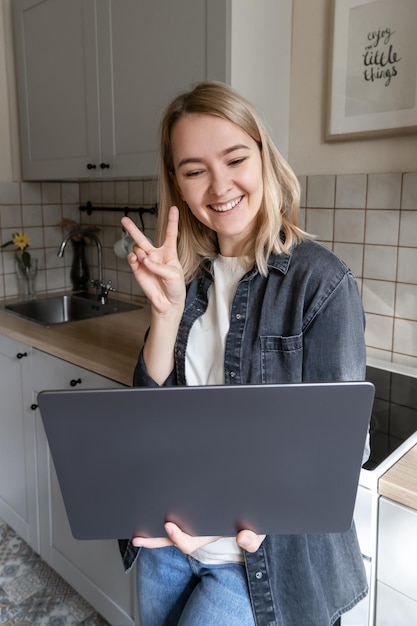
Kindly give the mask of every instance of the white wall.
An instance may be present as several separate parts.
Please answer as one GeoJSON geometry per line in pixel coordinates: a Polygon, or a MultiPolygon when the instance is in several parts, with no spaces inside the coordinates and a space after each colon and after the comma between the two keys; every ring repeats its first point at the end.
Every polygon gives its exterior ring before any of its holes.
{"type": "Polygon", "coordinates": [[[289,145],[290,83],[292,8],[292,0],[232,0],[231,7],[231,68],[230,83],[234,88],[251,101],[264,118],[273,138],[283,155],[288,156],[289,145]]]}
{"type": "Polygon", "coordinates": [[[323,140],[327,100],[326,93],[327,67],[329,55],[329,39],[331,4],[333,0],[293,0],[293,45],[291,73],[290,114],[290,137],[289,160],[297,174],[339,174],[417,171],[417,134],[408,136],[327,143],[323,140]]]}

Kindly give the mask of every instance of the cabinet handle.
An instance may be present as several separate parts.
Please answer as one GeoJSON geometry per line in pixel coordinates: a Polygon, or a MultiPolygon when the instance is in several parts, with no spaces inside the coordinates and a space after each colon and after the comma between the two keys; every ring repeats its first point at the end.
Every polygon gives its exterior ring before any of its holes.
{"type": "Polygon", "coordinates": [[[109,163],[105,163],[104,162],[100,163],[100,168],[103,169],[109,169],[110,167],[109,163]]]}
{"type": "Polygon", "coordinates": [[[16,353],[18,354],[16,355],[18,359],[23,359],[21,358],[26,357],[28,356],[27,352],[22,353],[18,352],[20,353],[16,353]]]}
{"type": "Polygon", "coordinates": [[[87,165],[87,169],[91,170],[92,169],[96,169],[96,164],[88,163],[87,165]]]}
{"type": "Polygon", "coordinates": [[[30,409],[34,411],[38,408],[38,404],[34,403],[32,403],[30,408],[32,408],[30,409]]]}
{"type": "Polygon", "coordinates": [[[81,384],[81,378],[77,378],[79,379],[73,379],[70,381],[70,385],[73,387],[74,387],[78,384],[81,384]]]}

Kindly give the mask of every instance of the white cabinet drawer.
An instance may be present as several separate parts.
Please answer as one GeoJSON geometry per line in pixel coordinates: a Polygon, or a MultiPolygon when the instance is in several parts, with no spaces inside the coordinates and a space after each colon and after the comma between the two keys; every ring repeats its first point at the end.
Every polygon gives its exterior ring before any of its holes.
{"type": "Polygon", "coordinates": [[[378,581],[377,588],[377,604],[375,626],[411,626],[417,624],[417,602],[378,581]]]}
{"type": "Polygon", "coordinates": [[[29,346],[4,335],[1,335],[0,340],[0,349],[3,354],[13,360],[13,361],[17,359],[19,361],[24,358],[31,354],[32,348],[29,346]]]}
{"type": "MultiPolygon", "coordinates": [[[[380,507],[378,541],[378,556],[377,579],[387,585],[412,599],[417,601],[417,511],[413,510],[384,498],[380,498],[380,507]]],[[[392,621],[390,625],[399,626],[400,622],[392,621]]],[[[413,623],[417,624],[417,616],[415,621],[407,622],[407,626],[413,623]]]]}
{"type": "Polygon", "coordinates": [[[81,367],[70,363],[64,360],[38,350],[33,350],[33,388],[38,392],[46,390],[67,389],[65,390],[78,389],[119,388],[120,384],[81,367]]]}

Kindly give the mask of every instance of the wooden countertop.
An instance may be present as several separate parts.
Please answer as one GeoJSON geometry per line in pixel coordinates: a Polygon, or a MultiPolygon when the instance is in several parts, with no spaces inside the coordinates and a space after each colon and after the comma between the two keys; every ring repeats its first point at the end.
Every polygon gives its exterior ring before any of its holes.
{"type": "Polygon", "coordinates": [[[150,312],[148,304],[143,304],[143,308],[125,313],[118,313],[81,321],[47,326],[28,321],[4,310],[0,310],[0,333],[28,345],[85,368],[130,387],[139,352],[143,344],[143,338],[150,321],[150,312]]]}
{"type": "Polygon", "coordinates": [[[379,479],[378,488],[379,494],[406,506],[417,510],[417,444],[407,453],[389,470],[379,479]]]}

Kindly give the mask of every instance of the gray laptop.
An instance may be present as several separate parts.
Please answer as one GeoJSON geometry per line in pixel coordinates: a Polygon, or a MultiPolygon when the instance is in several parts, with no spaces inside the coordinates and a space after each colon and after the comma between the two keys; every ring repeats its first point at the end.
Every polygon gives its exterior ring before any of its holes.
{"type": "Polygon", "coordinates": [[[165,536],[163,525],[166,520],[174,521],[185,531],[194,535],[235,535],[238,529],[249,528],[261,534],[339,532],[350,529],[375,387],[369,382],[344,383],[151,388],[81,391],[44,391],[39,394],[38,402],[73,536],[78,539],[109,539],[142,536],[165,536]]]}

